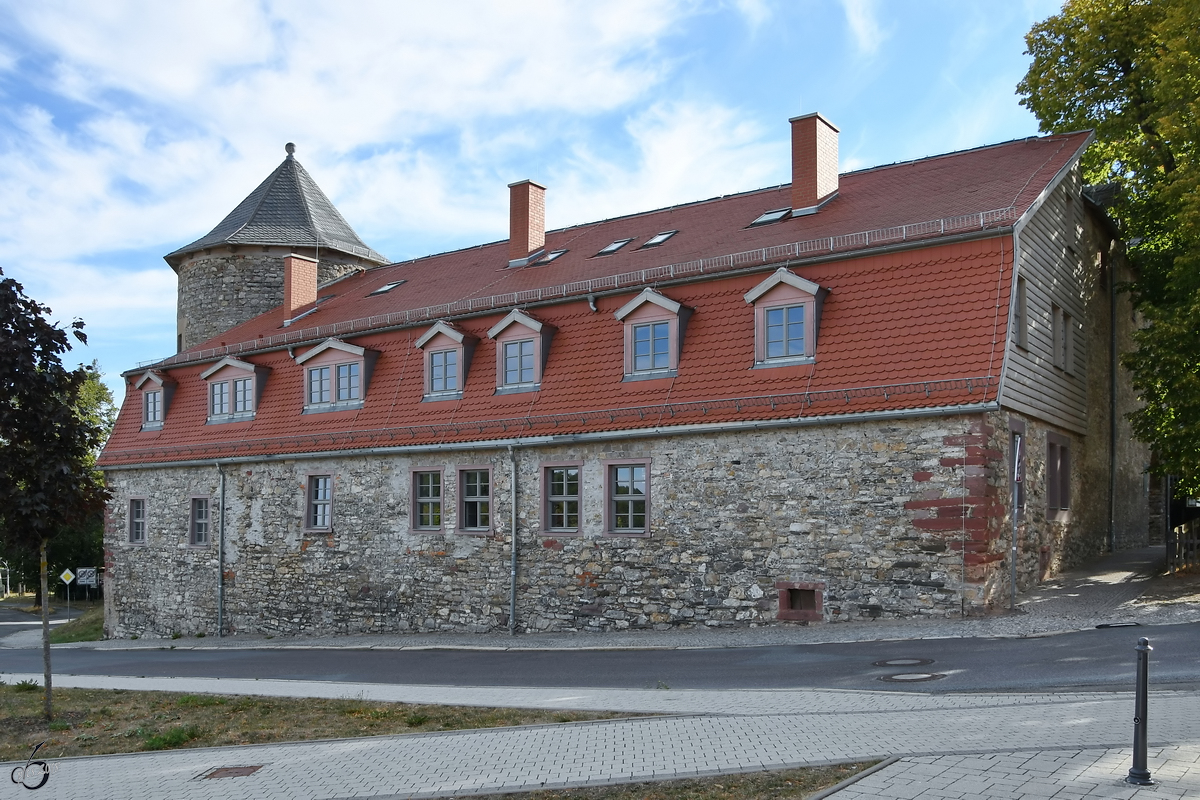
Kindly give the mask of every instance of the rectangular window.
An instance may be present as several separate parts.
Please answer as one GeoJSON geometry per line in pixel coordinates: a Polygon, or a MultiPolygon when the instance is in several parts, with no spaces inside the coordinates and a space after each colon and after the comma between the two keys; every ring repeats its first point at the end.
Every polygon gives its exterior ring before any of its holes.
{"type": "Polygon", "coordinates": [[[1023,516],[1025,505],[1025,470],[1026,458],[1025,449],[1026,445],[1024,432],[1012,431],[1010,435],[1010,445],[1012,497],[1014,505],[1014,511],[1019,519],[1023,516]]]}
{"type": "Polygon", "coordinates": [[[504,347],[504,385],[510,385],[534,383],[534,342],[530,340],[513,342],[505,342],[504,347]]]}
{"type": "Polygon", "coordinates": [[[144,400],[144,423],[157,423],[162,421],[162,391],[148,391],[143,394],[144,400]]]}
{"type": "Polygon", "coordinates": [[[457,350],[445,350],[430,353],[430,389],[431,393],[437,393],[458,391],[457,350]]]}
{"type": "Polygon", "coordinates": [[[442,528],[442,476],[441,472],[414,472],[414,483],[416,527],[419,529],[434,530],[442,528]]]}
{"type": "Polygon", "coordinates": [[[233,381],[234,400],[234,413],[253,412],[254,406],[253,379],[247,378],[242,379],[237,379],[233,381]]]}
{"type": "Polygon", "coordinates": [[[331,390],[331,368],[326,366],[308,369],[308,404],[314,404],[330,403],[332,399],[331,390]]]}
{"type": "Polygon", "coordinates": [[[129,503],[128,534],[130,543],[141,544],[146,544],[146,501],[142,499],[131,499],[129,503]]]}
{"type": "Polygon", "coordinates": [[[209,544],[210,521],[209,498],[192,498],[191,505],[190,545],[195,546],[205,546],[209,544]]]}
{"type": "Polygon", "coordinates": [[[466,470],[461,472],[459,486],[461,506],[461,514],[460,527],[465,530],[490,530],[490,503],[491,495],[490,472],[486,470],[466,470]]]}
{"type": "Polygon", "coordinates": [[[580,468],[576,466],[569,467],[551,467],[546,470],[547,494],[547,516],[549,529],[556,531],[577,531],[579,527],[580,483],[580,468]]]}
{"type": "Polygon", "coordinates": [[[311,529],[331,529],[332,493],[332,476],[326,475],[315,475],[308,478],[308,502],[306,526],[311,529]]]}
{"type": "Polygon", "coordinates": [[[1014,315],[1013,328],[1016,345],[1024,348],[1028,347],[1027,291],[1025,278],[1017,278],[1017,292],[1014,307],[1014,315]]]}
{"type": "Polygon", "coordinates": [[[647,467],[643,464],[627,464],[609,466],[609,496],[611,531],[615,533],[645,533],[647,529],[647,467]]]}
{"type": "Polygon", "coordinates": [[[1072,316],[1058,305],[1052,305],[1052,344],[1053,348],[1052,361],[1055,366],[1070,374],[1073,370],[1074,329],[1072,316]]]}
{"type": "Polygon", "coordinates": [[[655,322],[649,324],[635,325],[633,329],[633,367],[635,372],[640,372],[669,369],[670,365],[669,322],[655,322]]]}
{"type": "Polygon", "coordinates": [[[1070,509],[1070,479],[1071,475],[1070,458],[1070,442],[1065,437],[1051,433],[1047,433],[1046,487],[1048,512],[1066,511],[1070,509]]]}
{"type": "Polygon", "coordinates": [[[766,324],[766,355],[767,359],[801,356],[805,356],[805,305],[795,305],[786,307],[767,309],[765,314],[766,324]]]}
{"type": "Polygon", "coordinates": [[[360,368],[358,363],[341,364],[336,367],[337,381],[337,401],[343,401],[360,399],[360,368]]]}
{"type": "Polygon", "coordinates": [[[210,416],[219,416],[228,415],[230,411],[229,383],[225,381],[210,384],[210,416]]]}

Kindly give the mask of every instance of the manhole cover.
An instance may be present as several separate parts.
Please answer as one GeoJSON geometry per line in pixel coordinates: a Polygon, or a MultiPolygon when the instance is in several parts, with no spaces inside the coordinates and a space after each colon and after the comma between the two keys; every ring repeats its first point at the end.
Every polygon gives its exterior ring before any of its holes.
{"type": "Polygon", "coordinates": [[[252,774],[261,769],[262,765],[254,766],[240,766],[216,768],[201,776],[206,779],[211,779],[237,777],[247,776],[252,774]]]}
{"type": "Polygon", "coordinates": [[[933,659],[911,658],[897,658],[873,662],[874,666],[885,667],[908,667],[928,665],[934,663],[933,659]]]}
{"type": "Polygon", "coordinates": [[[879,680],[890,682],[902,682],[906,683],[928,681],[939,679],[946,676],[938,673],[930,673],[914,672],[912,673],[902,673],[880,677],[879,680]]]}

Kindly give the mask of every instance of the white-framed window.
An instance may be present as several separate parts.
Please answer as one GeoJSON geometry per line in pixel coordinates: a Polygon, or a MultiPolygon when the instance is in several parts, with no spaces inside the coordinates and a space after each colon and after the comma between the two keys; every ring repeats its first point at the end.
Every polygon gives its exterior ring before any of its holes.
{"type": "Polygon", "coordinates": [[[130,498],[128,509],[128,541],[132,544],[147,544],[147,501],[143,498],[130,498]]]}
{"type": "Polygon", "coordinates": [[[412,489],[413,505],[412,516],[414,529],[428,531],[442,530],[443,524],[443,475],[441,470],[414,470],[412,474],[412,489]]]}
{"type": "Polygon", "coordinates": [[[356,409],[361,408],[367,395],[371,371],[378,353],[337,339],[328,339],[297,357],[296,362],[304,366],[304,414],[356,409]]]}
{"type": "Polygon", "coordinates": [[[531,339],[503,343],[504,381],[504,386],[511,386],[534,383],[535,379],[534,357],[535,353],[535,342],[531,339]]]}
{"type": "Polygon", "coordinates": [[[471,359],[477,338],[467,334],[444,321],[438,321],[415,341],[415,346],[423,352],[425,386],[424,399],[430,401],[461,399],[467,380],[471,359]]]}
{"type": "Polygon", "coordinates": [[[191,499],[189,545],[196,547],[206,546],[210,543],[211,520],[210,498],[205,497],[195,497],[191,499]]]}
{"type": "Polygon", "coordinates": [[[786,366],[811,362],[815,358],[818,304],[825,290],[816,284],[798,276],[784,268],[780,268],[744,296],[746,302],[754,306],[755,344],[754,364],[757,368],[786,366]]]}
{"type": "Polygon", "coordinates": [[[545,502],[544,507],[546,529],[555,532],[577,533],[580,528],[580,487],[581,466],[576,464],[547,466],[544,470],[543,480],[545,502]]]}
{"type": "Polygon", "coordinates": [[[142,431],[156,431],[162,429],[176,385],[174,381],[164,374],[153,370],[147,370],[134,383],[134,389],[141,391],[142,431]]]}
{"type": "Polygon", "coordinates": [[[520,310],[514,309],[488,331],[488,337],[497,342],[497,394],[536,391],[540,389],[543,367],[555,329],[520,310]]]}
{"type": "Polygon", "coordinates": [[[640,373],[669,370],[671,366],[670,325],[669,321],[662,321],[632,325],[633,363],[633,372],[640,373]]]}
{"type": "Polygon", "coordinates": [[[143,424],[161,424],[163,417],[162,391],[157,389],[143,392],[143,424]]]}
{"type": "Polygon", "coordinates": [[[326,474],[316,475],[308,475],[307,488],[306,513],[305,528],[319,530],[327,530],[332,528],[332,506],[333,480],[331,475],[326,474]]]}
{"type": "Polygon", "coordinates": [[[458,377],[458,350],[440,350],[429,353],[430,380],[429,389],[431,394],[439,394],[457,392],[460,388],[458,377]]]}
{"type": "Polygon", "coordinates": [[[209,407],[209,416],[223,416],[231,414],[230,397],[230,385],[228,381],[210,382],[209,389],[210,400],[209,407]]]}
{"type": "Polygon", "coordinates": [[[491,470],[487,468],[469,468],[460,470],[458,487],[459,501],[459,529],[472,532],[483,532],[491,530],[491,470]]]}
{"type": "Polygon", "coordinates": [[[253,412],[255,406],[254,399],[254,381],[251,377],[232,380],[234,397],[234,413],[244,413],[253,412]]]}
{"type": "Polygon", "coordinates": [[[624,326],[624,365],[625,381],[672,377],[677,374],[684,332],[692,310],[651,289],[646,289],[614,313],[624,326]]]}
{"type": "Polygon", "coordinates": [[[202,373],[201,377],[208,382],[208,425],[249,420],[254,417],[258,397],[270,369],[230,357],[226,357],[202,373]]]}
{"type": "Polygon", "coordinates": [[[650,490],[648,461],[606,463],[606,530],[608,534],[625,535],[646,535],[649,531],[650,490]]]}

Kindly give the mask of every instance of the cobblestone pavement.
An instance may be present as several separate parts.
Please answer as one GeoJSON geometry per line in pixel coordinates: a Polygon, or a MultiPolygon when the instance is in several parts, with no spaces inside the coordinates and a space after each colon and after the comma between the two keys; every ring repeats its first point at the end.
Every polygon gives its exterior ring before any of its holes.
{"type": "Polygon", "coordinates": [[[1132,786],[1124,781],[1131,763],[1131,750],[1077,749],[903,758],[863,777],[833,793],[833,800],[916,800],[923,798],[942,800],[1008,800],[1056,798],[1061,800],[1091,798],[1159,798],[1163,800],[1200,797],[1200,747],[1189,745],[1154,748],[1149,751],[1147,765],[1158,784],[1146,787],[1132,786]]]}

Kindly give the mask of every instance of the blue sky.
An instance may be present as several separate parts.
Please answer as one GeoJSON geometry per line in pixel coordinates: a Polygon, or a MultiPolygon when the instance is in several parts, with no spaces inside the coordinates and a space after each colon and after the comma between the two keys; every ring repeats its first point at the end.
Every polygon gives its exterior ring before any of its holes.
{"type": "Polygon", "coordinates": [[[199,4],[105,0],[101,3],[0,0],[0,266],[63,321],[83,317],[92,343],[73,354],[80,360],[98,359],[119,401],[122,370],[174,351],[176,278],[161,256],[209,231],[280,162],[285,141],[296,142],[298,158],[368,244],[396,260],[507,237],[507,184],[528,177],[548,186],[548,225],[556,227],[789,181],[788,117],[818,110],[840,127],[840,168],[845,171],[1034,135],[1038,126],[1013,93],[1027,66],[1023,37],[1033,23],[1059,11],[1058,0],[713,0],[641,0],[418,3],[209,0],[199,4]]]}

